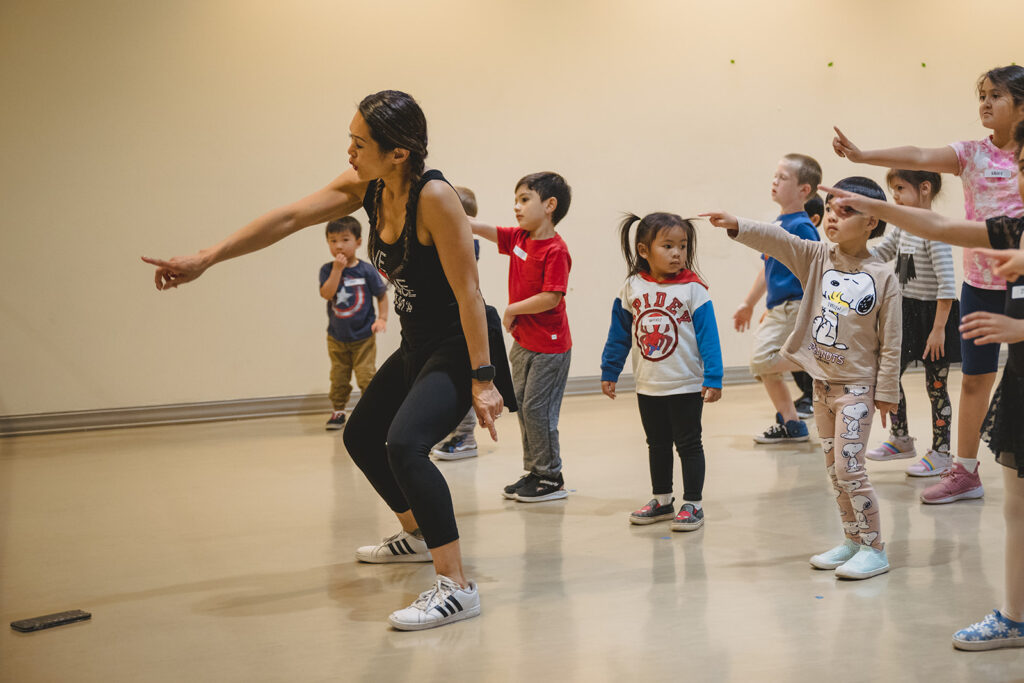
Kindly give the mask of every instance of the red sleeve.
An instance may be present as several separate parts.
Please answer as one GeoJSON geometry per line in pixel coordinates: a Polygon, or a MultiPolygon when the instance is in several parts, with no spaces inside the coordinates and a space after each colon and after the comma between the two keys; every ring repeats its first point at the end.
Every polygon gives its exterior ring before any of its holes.
{"type": "Polygon", "coordinates": [[[571,258],[564,242],[560,242],[552,246],[545,257],[542,291],[547,291],[567,293],[568,278],[571,267],[571,258]]]}
{"type": "Polygon", "coordinates": [[[510,254],[515,243],[515,237],[520,228],[504,227],[496,227],[497,235],[497,243],[499,254],[510,254]]]}

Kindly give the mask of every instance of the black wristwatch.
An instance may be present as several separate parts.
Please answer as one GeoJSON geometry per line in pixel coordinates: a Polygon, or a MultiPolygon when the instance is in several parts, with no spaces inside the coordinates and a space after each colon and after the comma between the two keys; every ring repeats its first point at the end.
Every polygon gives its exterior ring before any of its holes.
{"type": "Polygon", "coordinates": [[[493,381],[496,375],[496,371],[494,365],[484,365],[479,367],[471,372],[471,377],[475,380],[483,382],[488,382],[493,381]]]}

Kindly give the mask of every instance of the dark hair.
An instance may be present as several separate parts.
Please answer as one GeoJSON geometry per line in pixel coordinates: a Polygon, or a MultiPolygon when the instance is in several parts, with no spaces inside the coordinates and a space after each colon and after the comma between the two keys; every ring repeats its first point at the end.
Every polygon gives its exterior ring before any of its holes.
{"type": "Polygon", "coordinates": [[[515,191],[524,186],[528,189],[537,192],[542,202],[552,197],[556,198],[556,205],[552,217],[553,224],[557,225],[567,213],[571,202],[571,188],[562,176],[553,172],[538,172],[523,177],[515,184],[515,191]]]}
{"type": "Polygon", "coordinates": [[[463,186],[455,186],[456,193],[457,193],[467,216],[472,217],[477,217],[478,209],[475,194],[471,189],[463,186]]]}
{"type": "Polygon", "coordinates": [[[346,216],[339,219],[328,222],[324,233],[328,236],[332,234],[347,232],[351,233],[356,240],[361,239],[361,225],[358,220],[350,216],[346,216]]]}
{"type": "Polygon", "coordinates": [[[818,215],[821,219],[824,214],[824,203],[820,195],[815,192],[804,205],[804,211],[810,216],[818,215]]]}
{"type": "Polygon", "coordinates": [[[1024,67],[1016,65],[994,68],[986,72],[979,77],[976,88],[979,95],[986,79],[990,81],[993,85],[1007,92],[1011,97],[1015,106],[1024,105],[1024,67]]]}
{"type": "MultiPolygon", "coordinates": [[[[874,199],[882,201],[886,201],[886,197],[882,188],[874,181],[866,177],[852,176],[841,180],[834,184],[834,187],[851,193],[858,194],[874,199]]],[[[871,238],[881,237],[885,233],[886,221],[877,218],[878,224],[872,231],[869,236],[871,238]]],[[[828,194],[825,200],[826,204],[832,200],[833,194],[828,194]]]]}
{"type": "MultiPolygon", "coordinates": [[[[407,175],[410,184],[405,216],[414,216],[420,190],[419,181],[424,172],[428,141],[426,120],[422,109],[412,96],[397,90],[385,90],[367,96],[359,103],[358,110],[368,126],[373,139],[384,152],[403,148],[409,152],[407,175]]],[[[410,237],[402,232],[402,258],[391,273],[391,278],[400,272],[410,257],[410,237]]],[[[376,263],[375,257],[379,249],[379,230],[376,224],[370,226],[368,249],[372,262],[376,263]]],[[[375,182],[374,206],[376,213],[375,223],[379,224],[380,208],[384,185],[378,178],[375,182]]]]}
{"type": "Polygon", "coordinates": [[[650,273],[650,266],[647,259],[639,255],[638,245],[644,244],[649,250],[654,241],[661,232],[678,226],[684,230],[687,240],[687,248],[683,268],[698,273],[696,265],[696,230],[692,221],[672,213],[656,212],[648,214],[642,218],[634,214],[627,214],[619,227],[621,249],[626,262],[629,276],[635,275],[641,271],[650,273]],[[630,231],[635,222],[637,226],[634,239],[630,241],[630,231]]]}
{"type": "Polygon", "coordinates": [[[922,183],[927,182],[930,184],[933,198],[937,196],[941,190],[942,182],[941,174],[930,171],[898,169],[891,169],[887,172],[886,179],[887,184],[891,189],[897,179],[903,180],[913,186],[915,191],[919,191],[922,183]]]}
{"type": "Polygon", "coordinates": [[[1021,120],[1015,127],[1013,134],[1013,138],[1018,150],[1015,156],[1019,157],[1020,148],[1024,147],[1024,120],[1021,120]]]}
{"type": "Polygon", "coordinates": [[[785,154],[783,158],[789,161],[795,162],[797,166],[797,181],[799,185],[807,184],[810,185],[810,193],[814,195],[822,179],[822,170],[820,164],[813,158],[807,155],[796,153],[785,154]]]}

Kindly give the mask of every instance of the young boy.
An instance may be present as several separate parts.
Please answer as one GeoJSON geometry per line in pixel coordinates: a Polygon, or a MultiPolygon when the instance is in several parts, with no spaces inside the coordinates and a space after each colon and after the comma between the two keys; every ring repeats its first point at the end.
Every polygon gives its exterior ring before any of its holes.
{"type": "MultiPolygon", "coordinates": [[[[762,255],[764,267],[755,280],[750,292],[733,316],[735,329],[741,332],[749,327],[754,307],[763,294],[767,293],[767,311],[758,328],[750,367],[754,376],[762,382],[777,413],[776,423],[762,434],[754,437],[754,442],[763,444],[808,441],[807,425],[799,418],[782,373],[776,367],[779,351],[793,330],[803,293],[799,280],[783,264],[767,255],[762,255]]],[[[819,241],[818,232],[803,208],[805,203],[816,191],[821,179],[821,167],[815,159],[801,154],[788,154],[779,161],[773,178],[771,195],[782,211],[775,223],[787,232],[806,240],[819,241]]]]}
{"type": "Polygon", "coordinates": [[[503,316],[503,324],[515,340],[510,355],[522,437],[525,475],[503,489],[503,497],[521,502],[535,502],[565,498],[557,424],[571,359],[571,340],[564,302],[571,262],[567,246],[554,228],[567,213],[571,199],[571,189],[560,175],[549,171],[525,176],[516,184],[514,210],[519,228],[501,228],[470,220],[474,233],[498,244],[499,253],[510,255],[509,282],[509,304],[503,316]]]}
{"type": "MultiPolygon", "coordinates": [[[[794,371],[792,375],[795,382],[802,393],[794,402],[798,417],[803,418],[813,417],[813,381],[809,374],[802,371],[794,371]]],[[[820,226],[824,213],[824,206],[822,198],[815,192],[804,205],[804,209],[816,229],[820,226]]]]}
{"type": "MultiPolygon", "coordinates": [[[[899,399],[899,376],[902,334],[901,290],[894,271],[866,249],[868,239],[885,233],[885,221],[847,208],[834,208],[831,196],[826,199],[825,234],[831,245],[802,239],[774,225],[751,222],[723,213],[704,214],[715,226],[727,228],[730,236],[745,245],[776,257],[788,266],[806,287],[807,296],[799,304],[792,333],[784,342],[776,368],[799,366],[814,378],[815,418],[845,536],[842,544],[810,558],[812,567],[833,570],[838,578],[865,579],[890,570],[881,534],[879,504],[864,465],[874,410],[880,411],[884,428],[887,414],[895,412],[899,399]]],[[[835,184],[837,189],[885,201],[884,192],[873,180],[852,176],[835,184]]]]}
{"type": "MultiPolygon", "coordinates": [[[[475,411],[471,407],[467,414],[460,424],[441,442],[432,449],[431,456],[437,460],[456,460],[478,456],[478,446],[474,432],[476,421],[475,411]]],[[[467,216],[473,218],[477,216],[478,208],[475,194],[471,189],[457,185],[455,188],[467,216]]],[[[474,239],[475,258],[479,259],[479,240],[474,239]]]]}
{"type": "Polygon", "coordinates": [[[356,219],[348,216],[326,224],[326,237],[333,261],[324,264],[319,271],[320,294],[327,302],[327,312],[329,320],[327,342],[331,365],[329,397],[333,405],[333,412],[326,424],[326,430],[342,430],[346,417],[345,410],[352,390],[350,377],[354,371],[359,389],[364,392],[375,372],[376,345],[374,335],[385,331],[388,314],[388,301],[385,285],[376,270],[368,263],[357,259],[356,251],[361,245],[361,225],[356,219]],[[379,315],[375,315],[371,297],[377,300],[379,315]]]}

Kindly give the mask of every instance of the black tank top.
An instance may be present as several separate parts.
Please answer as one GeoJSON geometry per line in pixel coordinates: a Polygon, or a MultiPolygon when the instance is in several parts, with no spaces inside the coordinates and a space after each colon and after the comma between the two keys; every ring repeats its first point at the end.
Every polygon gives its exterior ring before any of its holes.
{"type": "MultiPolygon", "coordinates": [[[[439,170],[433,169],[423,174],[409,193],[416,193],[416,200],[411,211],[407,211],[401,234],[395,244],[387,244],[378,237],[374,240],[377,252],[370,254],[372,263],[389,281],[394,291],[394,308],[400,320],[403,339],[413,346],[462,333],[459,312],[455,296],[442,268],[436,247],[421,244],[417,238],[416,229],[419,194],[426,182],[437,179],[448,182],[439,170]],[[408,258],[402,263],[407,248],[408,241],[408,258]]],[[[378,180],[370,181],[362,203],[368,217],[370,230],[377,230],[377,215],[375,202],[378,180]]]]}

